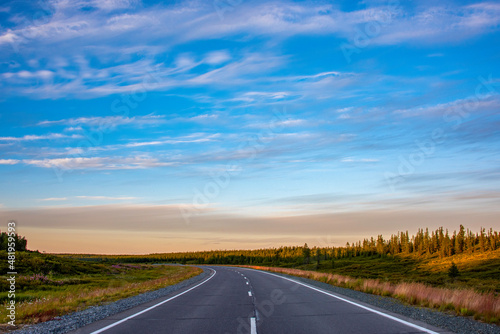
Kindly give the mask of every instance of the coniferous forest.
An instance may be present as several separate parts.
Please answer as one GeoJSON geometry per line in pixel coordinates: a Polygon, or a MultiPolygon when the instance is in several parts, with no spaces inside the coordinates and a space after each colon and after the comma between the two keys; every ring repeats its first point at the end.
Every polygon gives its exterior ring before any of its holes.
{"type": "MultiPolygon", "coordinates": [[[[463,315],[470,315],[487,322],[498,323],[499,316],[497,307],[500,290],[499,278],[500,252],[500,234],[492,229],[482,228],[478,231],[472,231],[462,226],[451,232],[441,227],[433,231],[419,228],[413,236],[407,231],[394,234],[387,238],[380,235],[341,246],[310,247],[306,244],[299,246],[285,246],[252,250],[219,250],[138,255],[56,254],[47,254],[25,250],[27,242],[24,237],[16,236],[16,267],[19,271],[19,297],[30,301],[34,293],[39,294],[41,288],[48,300],[25,314],[20,319],[28,322],[35,318],[40,320],[38,316],[43,310],[52,312],[68,306],[59,302],[59,296],[81,289],[83,282],[122,285],[116,289],[115,294],[130,293],[130,287],[123,282],[153,280],[144,282],[144,289],[149,289],[159,276],[171,281],[179,276],[190,277],[202,269],[189,266],[164,266],[150,265],[162,263],[238,265],[304,277],[351,289],[388,296],[394,296],[408,303],[448,310],[463,315]],[[67,282],[71,282],[72,290],[65,286],[67,282]]],[[[89,290],[86,299],[89,305],[97,303],[93,292],[89,290]]],[[[6,233],[1,233],[2,248],[6,246],[6,233]]],[[[0,250],[2,257],[7,258],[7,251],[0,250]]],[[[7,271],[5,260],[1,271],[7,271]]],[[[4,279],[4,291],[7,283],[4,279]]]]}
{"type": "Polygon", "coordinates": [[[171,262],[197,264],[272,264],[276,265],[283,264],[295,264],[299,265],[316,261],[358,257],[391,256],[402,254],[409,254],[419,257],[437,255],[442,258],[464,253],[470,254],[500,249],[500,233],[491,229],[480,228],[480,231],[474,232],[460,225],[459,229],[451,232],[441,227],[433,231],[427,229],[418,229],[417,233],[411,236],[408,231],[395,233],[387,239],[380,235],[341,246],[310,247],[306,244],[302,246],[284,246],[276,248],[270,248],[251,250],[220,250],[155,254],[135,256],[131,255],[108,256],[90,255],[80,257],[90,259],[101,259],[105,261],[111,261],[115,260],[131,262],[171,262]]]}

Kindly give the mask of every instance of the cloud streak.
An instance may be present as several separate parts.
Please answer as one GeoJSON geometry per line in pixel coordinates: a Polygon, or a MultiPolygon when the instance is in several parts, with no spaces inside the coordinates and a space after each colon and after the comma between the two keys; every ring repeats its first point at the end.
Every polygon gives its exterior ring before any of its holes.
{"type": "MultiPolygon", "coordinates": [[[[48,120],[42,121],[37,124],[38,126],[42,126],[65,125],[75,127],[85,125],[83,126],[96,127],[111,126],[132,125],[136,126],[159,125],[165,122],[165,115],[147,115],[145,116],[139,116],[131,117],[117,116],[95,117],[82,117],[50,121],[48,120]]],[[[70,128],[73,130],[79,130],[79,128],[70,128]]]]}
{"type": "Polygon", "coordinates": [[[14,159],[0,159],[0,165],[14,165],[19,163],[21,161],[14,159]]]}
{"type": "MultiPolygon", "coordinates": [[[[36,95],[42,98],[51,98],[71,95],[80,97],[101,96],[128,92],[137,89],[144,89],[140,82],[149,73],[154,73],[156,83],[148,89],[164,91],[182,87],[216,85],[224,88],[229,82],[243,84],[252,80],[252,74],[263,74],[284,64],[284,57],[268,54],[251,53],[235,55],[226,50],[212,50],[196,60],[187,55],[180,56],[169,65],[154,58],[183,43],[244,35],[250,38],[265,38],[277,41],[297,35],[334,36],[341,39],[351,39],[363,24],[375,22],[382,17],[390,17],[390,27],[370,40],[373,46],[384,45],[456,42],[496,30],[500,21],[500,10],[497,4],[486,3],[448,8],[437,6],[424,9],[416,7],[412,16],[385,6],[343,12],[333,5],[323,4],[309,6],[284,1],[275,4],[266,3],[240,4],[222,23],[212,7],[202,2],[172,4],[168,6],[141,7],[131,4],[131,13],[110,11],[106,7],[96,6],[91,11],[83,10],[77,5],[70,7],[61,2],[51,2],[52,12],[42,24],[22,25],[9,29],[0,36],[0,46],[7,52],[12,44],[29,58],[35,50],[48,50],[59,48],[60,55],[47,64],[47,69],[24,69],[17,71],[6,71],[1,74],[11,93],[36,95]],[[118,56],[118,65],[95,68],[83,54],[84,47],[87,54],[104,60],[118,56]],[[140,51],[148,57],[138,60],[130,61],[140,51]],[[163,47],[158,46],[157,40],[162,40],[163,47]],[[90,43],[95,47],[86,48],[90,43]]],[[[304,75],[302,80],[319,79],[317,75],[304,75]]],[[[329,71],[320,75],[337,75],[337,71],[329,71]]]]}
{"type": "Polygon", "coordinates": [[[138,198],[136,197],[118,196],[119,197],[107,196],[76,196],[76,198],[80,199],[91,200],[95,200],[99,201],[104,200],[104,201],[113,200],[121,200],[119,201],[126,200],[134,200],[138,198]]]}
{"type": "Polygon", "coordinates": [[[0,141],[9,141],[13,142],[30,141],[47,140],[64,139],[79,139],[83,138],[83,136],[78,134],[68,135],[56,133],[49,133],[51,134],[41,135],[25,135],[21,137],[0,137],[0,141]]]}
{"type": "Polygon", "coordinates": [[[78,157],[74,158],[63,158],[38,160],[34,159],[23,160],[23,163],[37,167],[58,169],[59,170],[74,170],[89,169],[104,170],[141,169],[157,167],[171,166],[175,164],[171,162],[162,162],[155,158],[143,157],[93,157],[89,158],[78,157]]]}
{"type": "MultiPolygon", "coordinates": [[[[321,214],[299,214],[292,216],[250,216],[216,213],[205,214],[194,217],[190,225],[186,225],[182,218],[177,204],[165,205],[106,205],[64,208],[50,208],[15,211],[0,210],[0,218],[4,220],[12,216],[24,222],[24,230],[34,249],[39,248],[49,251],[62,251],[50,244],[50,239],[30,238],[41,233],[39,229],[56,232],[64,240],[69,240],[79,247],[83,247],[80,233],[114,231],[128,239],[146,229],[149,235],[168,236],[174,240],[181,240],[188,243],[184,246],[153,242],[149,237],[141,237],[140,248],[143,252],[162,252],[197,249],[202,250],[225,248],[258,247],[265,247],[281,245],[300,245],[306,242],[312,245],[316,245],[329,236],[328,240],[338,246],[382,233],[386,236],[397,231],[409,230],[411,232],[425,220],[427,226],[431,229],[441,226],[454,230],[459,223],[476,230],[483,226],[495,226],[495,215],[491,212],[469,212],[461,210],[418,211],[408,210],[369,210],[356,212],[321,214]],[[307,233],[304,233],[304,221],[307,221],[307,233]],[[141,217],[141,223],[136,222],[135,217],[141,217]],[[229,240],[237,240],[236,244],[229,240]]],[[[101,253],[107,250],[106,239],[96,243],[96,248],[86,248],[87,252],[101,253]]],[[[122,244],[114,248],[114,253],[127,253],[131,250],[128,245],[122,244]]]]}
{"type": "MultiPolygon", "coordinates": [[[[156,250],[164,250],[166,240],[173,249],[263,246],[267,242],[307,243],[330,230],[344,243],[354,227],[370,236],[408,226],[445,222],[487,225],[497,213],[498,166],[500,141],[500,113],[497,40],[500,34],[500,5],[491,2],[463,3],[433,3],[364,1],[339,3],[325,2],[303,3],[284,0],[243,2],[221,13],[212,2],[186,1],[163,3],[131,0],[51,0],[42,3],[10,1],[0,18],[0,183],[7,191],[0,196],[4,208],[27,223],[35,240],[61,247],[71,232],[81,238],[78,249],[84,249],[85,234],[108,249],[130,245],[139,237],[156,250]],[[179,212],[201,198],[208,199],[188,227],[179,212]],[[349,62],[342,50],[346,43],[357,47],[349,62]],[[389,193],[387,182],[399,181],[394,193],[389,193]]],[[[75,249],[70,241],[63,246],[75,249]]]]}

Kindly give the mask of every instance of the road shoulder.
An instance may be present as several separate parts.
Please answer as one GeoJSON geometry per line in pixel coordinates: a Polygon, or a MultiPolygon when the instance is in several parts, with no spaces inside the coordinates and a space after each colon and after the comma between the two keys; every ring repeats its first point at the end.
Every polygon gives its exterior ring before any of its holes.
{"type": "Polygon", "coordinates": [[[168,286],[157,290],[148,292],[107,304],[103,305],[90,307],[82,311],[74,312],[43,323],[24,327],[24,328],[11,332],[17,334],[41,334],[46,333],[61,334],[73,331],[72,333],[79,333],[78,329],[85,326],[101,321],[106,320],[113,320],[119,315],[120,317],[126,314],[133,314],[139,309],[145,309],[176,293],[181,292],[190,288],[201,281],[210,276],[211,272],[209,269],[203,268],[203,272],[196,276],[188,279],[177,284],[168,286]]]}
{"type": "MultiPolygon", "coordinates": [[[[500,326],[483,323],[466,317],[456,316],[427,308],[408,305],[403,303],[395,298],[375,295],[370,294],[345,288],[338,287],[325,283],[305,278],[280,273],[270,272],[273,274],[295,280],[338,295],[343,298],[372,307],[403,319],[407,319],[422,324],[426,324],[447,330],[453,333],[462,334],[478,333],[491,334],[500,334],[500,326]]],[[[242,268],[240,269],[254,270],[256,269],[242,268]]]]}

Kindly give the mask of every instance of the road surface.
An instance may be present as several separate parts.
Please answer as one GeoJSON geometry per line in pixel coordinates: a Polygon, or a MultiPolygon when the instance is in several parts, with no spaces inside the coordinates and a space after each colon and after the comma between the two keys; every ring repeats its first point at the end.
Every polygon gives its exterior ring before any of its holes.
{"type": "Polygon", "coordinates": [[[176,292],[171,295],[96,322],[72,332],[76,334],[102,333],[109,334],[166,333],[187,334],[200,333],[257,334],[298,333],[302,334],[329,333],[358,333],[369,334],[382,333],[386,334],[397,333],[451,333],[423,323],[408,319],[330,292],[270,273],[243,268],[214,266],[209,268],[212,272],[211,276],[192,286],[176,292]]]}

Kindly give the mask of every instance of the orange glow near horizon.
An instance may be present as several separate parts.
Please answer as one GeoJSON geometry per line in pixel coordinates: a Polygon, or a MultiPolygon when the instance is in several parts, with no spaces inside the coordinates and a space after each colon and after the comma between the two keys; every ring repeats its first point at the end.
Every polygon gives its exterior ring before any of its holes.
{"type": "Polygon", "coordinates": [[[386,238],[395,233],[408,230],[410,234],[415,234],[418,228],[427,228],[433,230],[441,226],[453,232],[461,224],[475,232],[482,227],[498,229],[497,212],[428,211],[390,210],[377,210],[318,215],[282,216],[267,217],[224,215],[209,215],[196,217],[188,224],[174,214],[166,219],[162,207],[151,206],[149,207],[131,207],[124,213],[124,207],[109,207],[59,208],[48,210],[36,210],[0,211],[0,219],[6,221],[16,216],[18,234],[25,236],[28,241],[28,249],[56,253],[131,254],[142,254],[231,249],[252,249],[309,244],[311,246],[344,246],[346,242],[350,243],[381,234],[386,238]]]}

